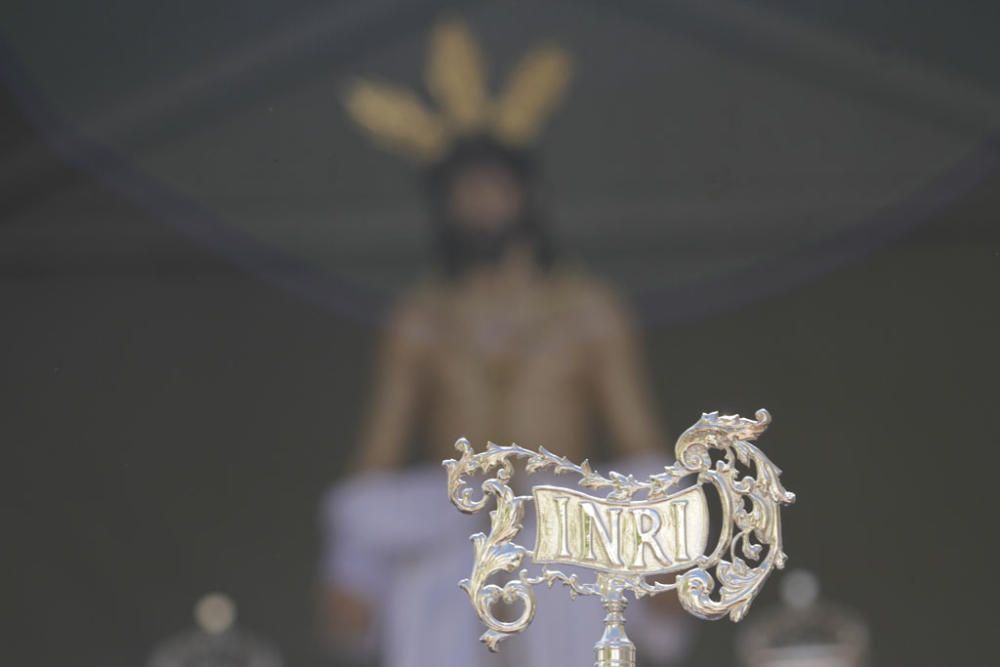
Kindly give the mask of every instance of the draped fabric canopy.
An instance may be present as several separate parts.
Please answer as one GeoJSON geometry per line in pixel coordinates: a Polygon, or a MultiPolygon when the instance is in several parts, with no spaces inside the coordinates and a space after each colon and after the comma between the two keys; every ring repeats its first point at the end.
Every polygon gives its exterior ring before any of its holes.
{"type": "Polygon", "coordinates": [[[376,318],[387,300],[426,269],[429,257],[424,211],[411,166],[372,147],[340,106],[344,85],[358,75],[372,76],[422,90],[427,29],[443,16],[460,15],[469,21],[487,52],[494,87],[525,50],[544,40],[556,41],[573,53],[576,76],[566,103],[553,119],[541,145],[548,207],[563,255],[580,260],[630,291],[651,321],[677,321],[738,305],[813,277],[892,238],[974,184],[997,158],[990,141],[1000,122],[1000,87],[977,54],[928,63],[928,50],[908,55],[907,33],[877,12],[849,14],[818,28],[815,6],[796,7],[797,17],[779,3],[583,3],[551,0],[543,3],[478,2],[459,5],[382,0],[282,9],[214,3],[127,3],[98,12],[67,5],[56,24],[41,2],[4,21],[5,69],[29,112],[67,155],[237,263],[352,316],[376,318]]]}

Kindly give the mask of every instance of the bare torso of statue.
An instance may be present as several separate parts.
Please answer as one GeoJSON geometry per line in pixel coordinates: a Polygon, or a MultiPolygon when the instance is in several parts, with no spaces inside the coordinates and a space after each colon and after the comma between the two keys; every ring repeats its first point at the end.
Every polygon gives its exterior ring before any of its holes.
{"type": "MultiPolygon", "coordinates": [[[[357,473],[400,471],[413,461],[414,444],[421,463],[436,464],[455,455],[455,440],[464,436],[481,449],[488,440],[505,444],[515,442],[533,448],[542,446],[577,461],[594,455],[595,424],[607,431],[611,456],[665,452],[662,431],[653,411],[631,316],[612,290],[582,273],[569,271],[556,264],[537,204],[526,157],[481,138],[459,146],[428,173],[429,202],[435,215],[434,237],[439,253],[439,277],[415,288],[398,303],[382,333],[371,393],[358,444],[357,473]]],[[[372,605],[357,591],[357,573],[344,564],[342,573],[332,576],[323,596],[326,622],[333,636],[354,637],[372,627],[372,605]]],[[[332,548],[331,563],[371,563],[375,557],[340,558],[332,548]]]]}
{"type": "Polygon", "coordinates": [[[417,289],[399,304],[383,338],[374,395],[362,437],[361,468],[366,469],[396,468],[406,463],[413,438],[423,440],[422,457],[435,463],[454,454],[453,443],[462,435],[481,448],[487,440],[506,444],[514,441],[533,448],[540,445],[576,460],[591,456],[595,423],[604,423],[619,454],[663,451],[661,430],[650,407],[644,374],[639,366],[636,337],[628,313],[613,292],[597,281],[581,274],[555,269],[543,273],[514,259],[486,275],[470,276],[460,282],[434,282],[417,289]]]}
{"type": "MultiPolygon", "coordinates": [[[[360,439],[358,472],[402,469],[412,460],[411,444],[419,441],[422,462],[436,464],[455,455],[454,442],[465,436],[480,449],[488,439],[503,444],[515,442],[531,448],[542,446],[578,462],[593,455],[594,425],[605,428],[615,456],[664,452],[663,433],[651,403],[637,337],[628,311],[610,288],[584,274],[558,269],[542,270],[524,253],[512,250],[503,261],[453,280],[433,281],[415,289],[397,305],[382,335],[371,396],[360,439]]],[[[363,633],[370,622],[370,608],[348,590],[331,586],[324,597],[329,627],[341,634],[363,633]]]]}

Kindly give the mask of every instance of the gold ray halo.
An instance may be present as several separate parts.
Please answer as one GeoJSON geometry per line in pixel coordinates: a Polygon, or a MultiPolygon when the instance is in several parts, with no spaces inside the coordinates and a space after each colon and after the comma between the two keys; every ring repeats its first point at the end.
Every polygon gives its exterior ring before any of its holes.
{"type": "Polygon", "coordinates": [[[535,142],[545,123],[565,95],[572,76],[572,60],[568,52],[556,45],[543,45],[525,54],[507,78],[500,94],[494,100],[489,96],[487,64],[479,44],[465,22],[452,19],[437,24],[431,31],[425,75],[429,92],[440,109],[434,111],[415,93],[397,85],[365,79],[354,81],[345,91],[344,104],[348,113],[372,138],[377,145],[420,163],[431,163],[445,155],[454,141],[463,137],[486,133],[512,147],[525,148],[535,142]]]}

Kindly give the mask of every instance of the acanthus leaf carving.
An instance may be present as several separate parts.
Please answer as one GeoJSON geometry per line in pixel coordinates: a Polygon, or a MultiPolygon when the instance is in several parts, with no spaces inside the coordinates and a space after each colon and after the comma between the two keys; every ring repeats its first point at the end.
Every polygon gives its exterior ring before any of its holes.
{"type": "Polygon", "coordinates": [[[461,457],[443,462],[448,474],[449,498],[461,512],[476,513],[485,508],[490,498],[494,499],[489,532],[473,534],[474,560],[471,576],[459,582],[487,629],[480,639],[495,651],[503,639],[528,627],[535,613],[534,584],[565,585],[572,596],[591,595],[618,602],[625,590],[640,598],[676,589],[683,608],[699,618],[741,620],[772,570],[785,565],[780,526],[780,506],[794,501],[795,497],[779,483],[781,471],[753,443],[770,423],[770,414],[760,409],[754,419],[708,413],[679,437],[675,449],[676,462],[644,480],[614,472],[602,476],[586,460],[578,465],[541,447],[536,452],[514,444],[506,446],[489,443],[485,451],[476,453],[467,440],[461,438],[455,445],[461,457]],[[606,501],[624,506],[667,498],[685,478],[695,476],[698,484],[712,484],[719,493],[723,509],[722,528],[718,544],[710,554],[699,556],[694,567],[676,575],[672,582],[649,581],[644,574],[598,572],[594,583],[581,582],[576,574],[568,575],[544,565],[540,573],[531,577],[526,569],[502,585],[486,583],[496,572],[515,572],[533,552],[513,542],[523,525],[525,505],[533,496],[516,496],[509,484],[519,460],[528,474],[546,469],[559,474],[576,474],[578,487],[607,491],[606,501]],[[521,604],[521,614],[512,621],[500,620],[491,609],[500,601],[521,604]],[[466,479],[466,475],[494,473],[481,484],[478,499],[466,479]],[[736,462],[753,471],[742,476],[736,462]],[[713,466],[712,450],[719,452],[713,466]]]}

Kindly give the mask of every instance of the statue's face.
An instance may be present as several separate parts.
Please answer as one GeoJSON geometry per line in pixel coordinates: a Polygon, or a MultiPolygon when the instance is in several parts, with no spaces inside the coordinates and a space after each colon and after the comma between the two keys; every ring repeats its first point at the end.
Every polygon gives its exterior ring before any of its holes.
{"type": "Polygon", "coordinates": [[[525,204],[525,193],[521,184],[509,169],[499,164],[483,163],[467,166],[454,176],[450,184],[446,200],[449,219],[467,231],[491,235],[503,232],[508,227],[514,224],[522,215],[525,204]]]}

